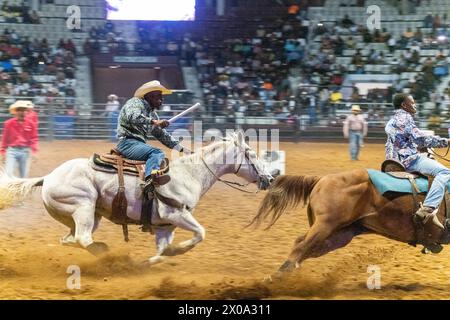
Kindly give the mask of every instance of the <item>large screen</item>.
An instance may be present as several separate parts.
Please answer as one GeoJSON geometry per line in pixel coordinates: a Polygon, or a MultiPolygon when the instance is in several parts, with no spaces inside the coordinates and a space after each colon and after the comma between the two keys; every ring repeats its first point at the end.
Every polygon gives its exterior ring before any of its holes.
{"type": "Polygon", "coordinates": [[[129,20],[174,21],[178,21],[195,20],[195,0],[105,0],[106,4],[107,18],[109,20],[129,20]]]}

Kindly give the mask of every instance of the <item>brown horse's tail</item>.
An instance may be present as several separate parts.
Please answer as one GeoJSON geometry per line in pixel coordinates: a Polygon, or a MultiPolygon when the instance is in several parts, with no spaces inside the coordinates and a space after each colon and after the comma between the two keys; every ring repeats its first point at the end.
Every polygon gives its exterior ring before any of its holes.
{"type": "Polygon", "coordinates": [[[272,213],[271,221],[266,229],[270,228],[278,219],[283,213],[287,207],[292,207],[294,208],[301,203],[308,204],[309,196],[317,182],[319,181],[320,177],[314,176],[293,176],[285,175],[277,178],[272,184],[268,192],[260,205],[258,212],[249,225],[256,223],[257,227],[272,213]]]}

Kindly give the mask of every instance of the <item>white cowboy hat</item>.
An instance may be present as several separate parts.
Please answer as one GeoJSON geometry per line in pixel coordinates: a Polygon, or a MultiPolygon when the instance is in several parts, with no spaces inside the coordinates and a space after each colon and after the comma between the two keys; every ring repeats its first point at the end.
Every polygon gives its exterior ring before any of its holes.
{"type": "Polygon", "coordinates": [[[118,99],[118,96],[114,94],[110,94],[110,96],[109,94],[107,98],[110,99],[111,98],[118,99]]]}
{"type": "Polygon", "coordinates": [[[136,97],[143,98],[147,93],[155,91],[161,91],[163,95],[164,94],[170,94],[173,92],[161,85],[159,81],[155,80],[154,80],[144,84],[135,91],[134,97],[136,97]]]}
{"type": "Polygon", "coordinates": [[[27,100],[19,100],[9,106],[9,110],[11,114],[15,114],[15,110],[18,108],[20,108],[33,109],[34,107],[33,103],[31,101],[27,100]]]}
{"type": "Polygon", "coordinates": [[[358,105],[352,105],[351,110],[352,111],[356,111],[360,112],[361,110],[360,106],[358,105]]]}

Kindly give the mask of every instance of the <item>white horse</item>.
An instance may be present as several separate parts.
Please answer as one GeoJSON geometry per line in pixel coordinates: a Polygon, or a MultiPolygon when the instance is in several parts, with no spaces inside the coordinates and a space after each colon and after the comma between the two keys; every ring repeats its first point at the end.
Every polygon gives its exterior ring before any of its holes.
{"type": "MultiPolygon", "coordinates": [[[[192,155],[181,157],[173,161],[170,168],[170,182],[155,189],[158,194],[178,202],[182,207],[174,208],[154,198],[151,220],[156,240],[157,254],[149,259],[150,264],[161,262],[165,257],[185,253],[205,238],[205,229],[193,216],[194,209],[201,197],[225,174],[233,173],[251,183],[258,183],[258,189],[267,189],[273,179],[253,150],[246,144],[243,132],[240,131],[221,141],[202,148],[192,155]],[[176,226],[194,233],[191,239],[171,246],[176,226]]],[[[102,215],[107,219],[111,217],[113,199],[118,189],[118,175],[94,170],[87,159],[74,159],[65,162],[45,177],[26,179],[11,178],[3,175],[0,180],[0,208],[8,206],[23,200],[38,186],[42,186],[42,198],[46,209],[53,218],[70,228],[70,232],[60,240],[63,245],[81,246],[93,254],[98,255],[108,250],[108,246],[101,242],[94,242],[92,234],[98,228],[102,215]]],[[[142,190],[138,177],[126,175],[124,179],[128,202],[127,213],[128,217],[134,220],[140,221],[142,202],[142,190]]]]}

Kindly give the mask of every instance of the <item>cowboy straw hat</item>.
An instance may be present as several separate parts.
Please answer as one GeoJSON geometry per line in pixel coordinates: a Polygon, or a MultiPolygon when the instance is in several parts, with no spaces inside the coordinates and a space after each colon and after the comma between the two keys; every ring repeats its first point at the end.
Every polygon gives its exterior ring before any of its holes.
{"type": "Polygon", "coordinates": [[[356,111],[360,112],[361,110],[360,106],[358,105],[352,105],[351,110],[352,111],[356,111]]]}
{"type": "Polygon", "coordinates": [[[9,110],[11,114],[15,114],[15,110],[18,108],[34,109],[32,108],[34,107],[32,102],[28,100],[19,100],[9,106],[9,110]]]}
{"type": "Polygon", "coordinates": [[[155,80],[154,80],[144,84],[135,91],[134,96],[135,97],[143,98],[147,93],[155,91],[161,91],[163,95],[164,94],[170,94],[173,92],[161,85],[159,81],[155,80]]]}

